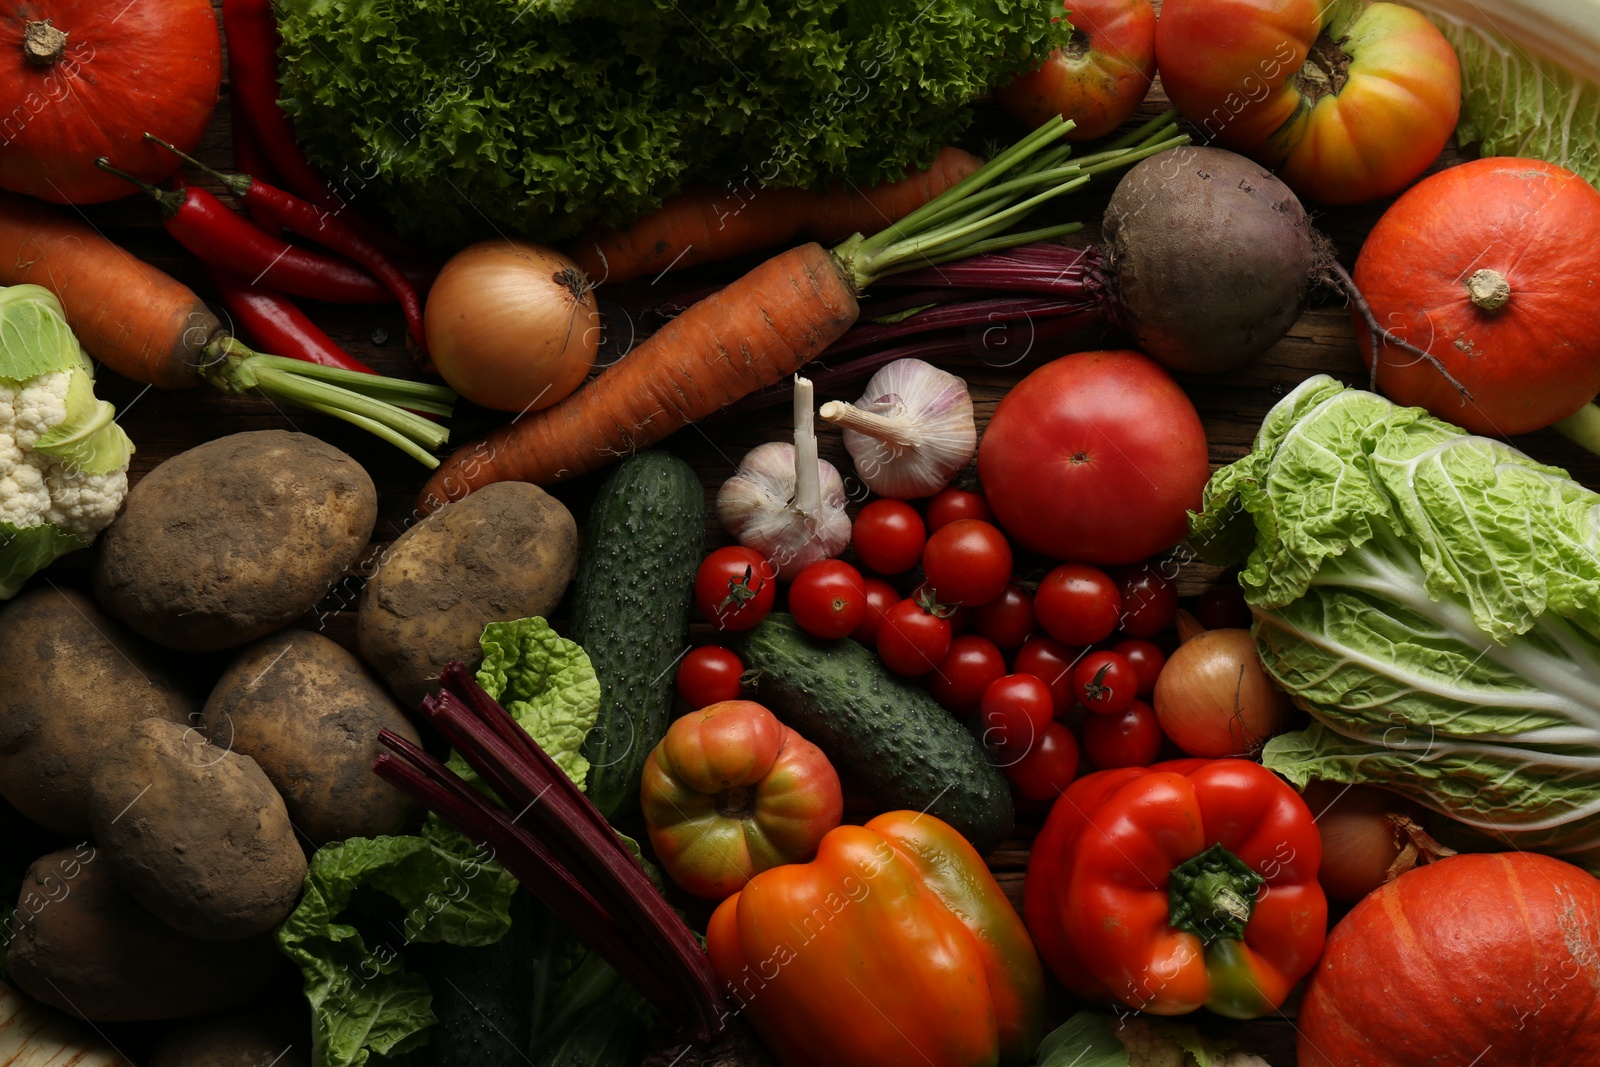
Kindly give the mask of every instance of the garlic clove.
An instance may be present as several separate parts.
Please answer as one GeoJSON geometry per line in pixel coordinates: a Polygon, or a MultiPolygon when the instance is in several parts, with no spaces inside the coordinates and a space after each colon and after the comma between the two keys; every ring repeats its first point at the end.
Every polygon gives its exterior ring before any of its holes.
{"type": "Polygon", "coordinates": [[[843,441],[864,483],[880,496],[903,499],[927,496],[939,491],[972,460],[977,444],[977,431],[969,389],[963,379],[917,359],[900,359],[884,367],[870,379],[863,395],[853,406],[832,401],[821,408],[821,417],[843,428],[843,441]]]}

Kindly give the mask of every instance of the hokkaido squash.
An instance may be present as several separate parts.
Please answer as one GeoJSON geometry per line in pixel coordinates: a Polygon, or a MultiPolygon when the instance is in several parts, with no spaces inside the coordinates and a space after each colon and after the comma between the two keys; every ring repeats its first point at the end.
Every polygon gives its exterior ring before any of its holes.
{"type": "Polygon", "coordinates": [[[1600,880],[1565,862],[1532,853],[1458,855],[1408,872],[1365,897],[1332,931],[1298,1013],[1298,1061],[1302,1067],[1575,1067],[1600,1064],[1600,880]]]}
{"type": "Polygon", "coordinates": [[[219,96],[222,48],[211,0],[0,0],[0,187],[58,203],[94,203],[126,196],[134,187],[94,166],[97,156],[107,156],[122,169],[150,182],[160,181],[176,169],[179,157],[142,139],[147,130],[189,152],[197,145],[219,96]]]}
{"type": "MultiPolygon", "coordinates": [[[[1600,391],[1600,192],[1564,167],[1529,159],[1494,157],[1463,164],[1427,178],[1402,195],[1373,228],[1357,260],[1353,278],[1382,325],[1432,355],[1470,395],[1469,399],[1428,361],[1387,343],[1382,349],[1376,379],[1381,392],[1398,403],[1419,406],[1474,433],[1507,436],[1538,430],[1574,414],[1600,391]]],[[[1354,320],[1364,353],[1371,353],[1364,321],[1359,314],[1354,320]]]]}

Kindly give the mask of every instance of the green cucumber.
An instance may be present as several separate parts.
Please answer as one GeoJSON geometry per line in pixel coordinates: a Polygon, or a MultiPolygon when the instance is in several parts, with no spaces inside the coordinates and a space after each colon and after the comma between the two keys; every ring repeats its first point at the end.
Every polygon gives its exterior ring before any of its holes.
{"type": "Polygon", "coordinates": [[[773,613],[755,628],[733,638],[747,669],[756,672],[759,702],[804,737],[819,746],[843,775],[867,789],[884,807],[924,811],[947,822],[965,836],[984,855],[1011,834],[1014,812],[1008,785],[976,738],[922,688],[888,671],[873,651],[850,639],[823,641],[804,633],[787,614],[773,613]]]}
{"type": "Polygon", "coordinates": [[[602,689],[598,721],[588,735],[581,752],[591,763],[586,794],[609,819],[636,808],[643,764],[667,729],[673,702],[675,663],[684,652],[693,601],[693,580],[703,552],[706,518],[703,487],[693,469],[682,460],[664,452],[644,451],[622,462],[600,488],[586,523],[573,597],[569,634],[589,655],[602,689]]]}

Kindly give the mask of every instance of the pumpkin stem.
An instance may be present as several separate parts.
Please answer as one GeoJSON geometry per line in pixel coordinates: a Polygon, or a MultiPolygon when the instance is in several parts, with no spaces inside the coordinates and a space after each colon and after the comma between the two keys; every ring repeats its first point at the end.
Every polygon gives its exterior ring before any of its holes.
{"type": "Polygon", "coordinates": [[[1471,401],[1474,395],[1452,375],[1440,360],[1428,351],[1410,343],[1379,324],[1373,311],[1345,268],[1330,256],[1323,265],[1324,283],[1343,292],[1363,319],[1368,329],[1371,352],[1369,390],[1377,392],[1377,370],[1385,344],[1413,354],[1427,361],[1448,382],[1456,389],[1463,399],[1471,401]]]}
{"type": "Polygon", "coordinates": [[[50,19],[39,21],[30,21],[25,24],[23,39],[23,49],[25,58],[34,65],[44,67],[50,66],[60,59],[65,50],[68,34],[53,26],[50,19]]]}
{"type": "Polygon", "coordinates": [[[1501,272],[1490,269],[1480,269],[1473,273],[1466,283],[1472,303],[1483,310],[1493,312],[1506,305],[1510,301],[1511,291],[1508,279],[1501,272]]]}

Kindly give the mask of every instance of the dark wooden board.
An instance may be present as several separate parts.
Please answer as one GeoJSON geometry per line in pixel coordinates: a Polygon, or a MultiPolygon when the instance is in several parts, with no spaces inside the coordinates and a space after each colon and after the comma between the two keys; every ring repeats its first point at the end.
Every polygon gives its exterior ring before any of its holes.
{"type": "MultiPolygon", "coordinates": [[[[414,499],[426,472],[392,448],[333,419],[278,407],[266,400],[225,397],[206,388],[174,393],[148,390],[106,372],[99,393],[119,406],[123,425],[137,445],[131,476],[134,481],[164,460],[206,440],[245,430],[284,428],[316,434],[348,452],[368,468],[380,493],[380,515],[374,538],[374,552],[415,522],[414,499]]],[[[1247,452],[1264,414],[1279,397],[1312,373],[1328,373],[1355,385],[1366,380],[1343,299],[1328,298],[1305,313],[1287,337],[1248,366],[1222,377],[1181,376],[1205,423],[1213,468],[1227,464],[1247,452]]],[[[788,435],[788,412],[781,408],[755,416],[718,418],[680,432],[663,444],[700,471],[709,500],[750,446],[788,435]]],[[[305,304],[310,315],[345,348],[383,373],[413,374],[403,321],[397,307],[359,308],[305,304]]],[[[154,205],[140,197],[87,209],[84,215],[114,240],[210,297],[200,265],[161,230],[154,205]]],[[[1109,331],[1089,331],[1067,343],[1038,344],[1004,366],[975,356],[944,364],[968,379],[982,426],[1004,393],[1032,368],[1074,349],[1123,346],[1126,342],[1109,331]]],[[[1230,1034],[1280,1067],[1294,1065],[1293,999],[1277,1017],[1242,1023],[1202,1017],[1204,1029],[1230,1034]]],[[[1042,810],[1021,811],[1017,833],[989,858],[998,880],[1019,907],[1029,845],[1042,820],[1042,810]]],[[[1342,261],[1349,267],[1364,236],[1388,202],[1317,213],[1317,224],[1335,240],[1342,261]]],[[[1544,461],[1565,466],[1587,485],[1600,486],[1600,460],[1547,431],[1518,440],[1517,445],[1544,461]]],[[[360,573],[333,588],[318,610],[300,622],[350,645],[360,573]]],[[[197,155],[206,162],[226,169],[232,162],[225,94],[197,155]]],[[[554,490],[581,521],[595,481],[591,477],[554,490]]],[[[1180,573],[1180,594],[1193,597],[1216,575],[1206,567],[1188,563],[1180,573]]],[[[836,431],[821,423],[821,454],[847,473],[851,468],[836,431]]],[[[1072,217],[1097,218],[1110,186],[1072,199],[1072,217]]],[[[1063,989],[1052,983],[1052,1012],[1059,1019],[1075,1007],[1063,989]]],[[[80,581],[86,553],[59,563],[55,572],[80,581]]],[[[1158,84],[1139,114],[1139,122],[1167,107],[1158,84]]],[[[648,303],[654,293],[637,285],[628,294],[631,304],[648,303]]],[[[1451,146],[1434,167],[1450,166],[1467,157],[1451,146]]],[[[489,425],[493,416],[479,412],[460,420],[476,428],[489,425]]],[[[712,519],[711,543],[728,541],[712,519]]],[[[188,173],[189,180],[219,190],[201,174],[188,173]]],[[[668,295],[681,281],[670,277],[660,284],[668,295]]],[[[1006,131],[984,123],[986,136],[1002,137],[1006,131]]],[[[1097,227],[1089,225],[1083,239],[1094,240],[1097,227]]],[[[607,310],[615,317],[619,303],[608,301],[607,310]]],[[[854,386],[837,397],[854,400],[854,386]]]]}

